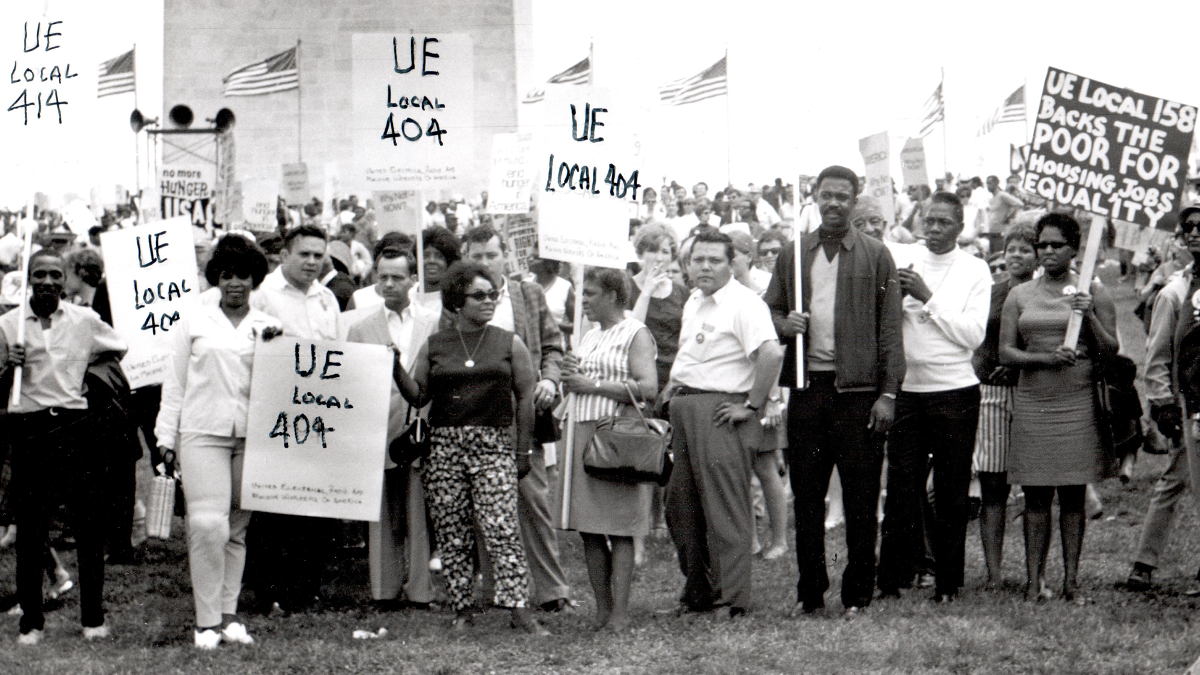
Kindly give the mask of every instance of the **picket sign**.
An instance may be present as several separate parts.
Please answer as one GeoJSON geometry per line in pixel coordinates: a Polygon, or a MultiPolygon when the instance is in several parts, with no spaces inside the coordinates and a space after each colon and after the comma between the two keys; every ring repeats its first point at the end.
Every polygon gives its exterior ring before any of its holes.
{"type": "MultiPolygon", "coordinates": [[[[1104,234],[1106,223],[1105,218],[1098,216],[1094,216],[1090,230],[1080,270],[1078,292],[1090,293],[1091,281],[1094,275],[1095,264],[1104,234]]],[[[1064,345],[1069,349],[1076,349],[1083,321],[1083,313],[1079,311],[1073,311],[1068,324],[1064,345]]]]}
{"type": "MultiPolygon", "coordinates": [[[[26,309],[28,304],[28,286],[29,258],[31,254],[32,238],[35,227],[25,227],[21,265],[19,318],[17,330],[17,342],[24,346],[25,338],[26,309]]],[[[21,386],[23,371],[23,365],[17,365],[14,370],[14,378],[11,397],[14,406],[19,406],[21,401],[21,386]]],[[[33,217],[33,202],[31,201],[28,208],[28,213],[31,221],[33,217]]]]}
{"type": "MultiPolygon", "coordinates": [[[[801,233],[794,231],[793,235],[795,287],[795,311],[803,313],[802,300],[802,262],[801,233]]],[[[796,389],[807,389],[806,373],[804,364],[805,360],[804,335],[799,333],[796,337],[796,389]]],[[[799,214],[801,205],[798,190],[795,190],[793,197],[795,204],[794,213],[799,214]]]]}

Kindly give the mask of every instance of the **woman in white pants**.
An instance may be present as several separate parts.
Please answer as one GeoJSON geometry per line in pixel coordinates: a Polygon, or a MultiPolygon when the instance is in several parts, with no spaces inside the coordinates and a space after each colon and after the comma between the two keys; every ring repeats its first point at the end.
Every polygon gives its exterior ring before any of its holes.
{"type": "Polygon", "coordinates": [[[194,637],[196,648],[214,649],[223,641],[251,644],[253,640],[236,614],[245,560],[245,536],[251,513],[238,507],[248,411],[252,361],[257,337],[280,331],[279,321],[249,306],[250,291],[261,283],[267,272],[267,258],[256,244],[239,235],[227,235],[217,244],[205,269],[205,278],[221,292],[218,306],[197,306],[171,329],[172,359],[166,373],[156,431],[161,452],[176,451],[185,488],[190,571],[197,616],[194,637]]]}

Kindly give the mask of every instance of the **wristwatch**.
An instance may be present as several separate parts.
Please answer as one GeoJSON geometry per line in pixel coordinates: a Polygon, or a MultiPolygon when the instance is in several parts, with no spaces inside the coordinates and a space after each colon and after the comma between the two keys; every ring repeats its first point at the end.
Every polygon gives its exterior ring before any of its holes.
{"type": "Polygon", "coordinates": [[[760,407],[752,405],[748,399],[744,404],[744,407],[756,413],[760,412],[760,407]]]}
{"type": "Polygon", "coordinates": [[[888,392],[885,392],[881,394],[882,396],[894,401],[896,400],[897,396],[896,394],[888,392]]]}

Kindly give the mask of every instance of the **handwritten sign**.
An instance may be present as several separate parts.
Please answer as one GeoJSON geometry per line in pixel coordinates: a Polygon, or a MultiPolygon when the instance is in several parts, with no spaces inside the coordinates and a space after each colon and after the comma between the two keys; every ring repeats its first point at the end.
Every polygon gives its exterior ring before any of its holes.
{"type": "Polygon", "coordinates": [[[893,225],[895,220],[894,198],[890,170],[890,143],[887,131],[860,139],[860,151],[863,157],[867,184],[865,192],[879,200],[883,215],[889,226],[893,225]]]}
{"type": "Polygon", "coordinates": [[[923,140],[919,138],[908,138],[900,154],[903,180],[905,187],[923,185],[928,186],[929,182],[923,140]]]}
{"type": "Polygon", "coordinates": [[[190,311],[198,296],[198,275],[191,221],[185,217],[155,222],[130,228],[110,230],[100,234],[114,327],[130,348],[121,363],[132,388],[162,383],[164,374],[169,364],[169,331],[190,311]]]}
{"type": "Polygon", "coordinates": [[[455,187],[469,178],[474,152],[474,81],[473,46],[470,34],[421,34],[356,34],[352,35],[353,143],[356,167],[369,189],[438,189],[455,187]]]}
{"type": "Polygon", "coordinates": [[[1141,225],[1157,226],[1163,216],[1177,208],[1186,177],[1188,156],[1196,122],[1197,107],[1142,94],[1050,67],[1044,85],[1022,188],[1054,202],[1141,225]]]}
{"type": "Polygon", "coordinates": [[[309,189],[307,164],[302,162],[298,163],[282,164],[281,194],[288,203],[294,205],[307,203],[311,197],[309,189]]]}
{"type": "Polygon", "coordinates": [[[421,223],[421,206],[419,193],[415,191],[402,190],[398,191],[381,191],[373,193],[373,200],[376,206],[376,219],[377,235],[381,236],[389,232],[399,232],[415,239],[416,235],[421,223]]]}
{"type": "Polygon", "coordinates": [[[496,134],[493,140],[489,181],[487,212],[493,214],[523,214],[529,211],[530,194],[534,184],[534,168],[530,166],[532,158],[533,144],[533,135],[526,133],[496,134]]]}
{"type": "Polygon", "coordinates": [[[276,181],[259,179],[261,180],[245,180],[242,184],[242,206],[243,216],[247,229],[258,231],[272,231],[278,228],[277,211],[278,207],[279,185],[276,181]]]}
{"type": "Polygon", "coordinates": [[[258,343],[254,354],[241,499],[242,508],[276,513],[377,522],[379,515],[390,397],[391,353],[385,346],[338,342],[301,340],[285,337],[258,343]]]}
{"type": "Polygon", "coordinates": [[[539,178],[538,244],[540,257],[586,265],[623,269],[631,257],[628,236],[630,205],[637,202],[640,185],[636,123],[648,118],[648,111],[619,99],[610,89],[570,87],[547,95],[547,122],[543,131],[544,147],[541,162],[544,175],[539,178]]]}
{"type": "Polygon", "coordinates": [[[21,49],[15,52],[4,95],[7,112],[3,128],[15,132],[17,127],[61,125],[71,120],[75,109],[69,106],[76,94],[83,96],[84,85],[79,77],[82,63],[72,57],[81,55],[72,51],[72,37],[63,20],[59,18],[6,23],[4,42],[13,48],[20,43],[21,49]]]}
{"type": "Polygon", "coordinates": [[[210,164],[197,164],[187,165],[166,165],[161,168],[159,184],[160,207],[163,218],[188,217],[191,223],[197,225],[209,225],[213,224],[215,204],[213,197],[213,189],[215,177],[215,167],[210,164]]]}

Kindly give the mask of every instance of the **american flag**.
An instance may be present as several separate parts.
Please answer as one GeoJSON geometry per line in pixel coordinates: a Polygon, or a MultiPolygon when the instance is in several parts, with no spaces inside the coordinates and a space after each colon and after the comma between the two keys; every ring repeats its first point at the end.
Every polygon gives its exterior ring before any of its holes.
{"type": "Polygon", "coordinates": [[[977,133],[977,138],[990,133],[995,126],[1002,123],[1021,122],[1026,122],[1026,108],[1024,84],[1008,97],[994,112],[977,133]]]}
{"type": "MultiPolygon", "coordinates": [[[[590,55],[571,67],[553,76],[547,81],[547,85],[554,84],[588,85],[591,74],[590,55]]],[[[522,102],[526,104],[536,103],[542,101],[545,95],[545,87],[538,87],[528,93],[522,102]]]]}
{"type": "Polygon", "coordinates": [[[943,82],[939,84],[925,104],[924,113],[919,131],[917,137],[922,138],[926,136],[933,130],[933,126],[939,122],[944,122],[943,82]]]}
{"type": "Polygon", "coordinates": [[[98,97],[127,93],[135,91],[135,68],[134,49],[130,51],[104,62],[100,66],[98,82],[98,97]]]}
{"type": "Polygon", "coordinates": [[[249,96],[266,94],[300,88],[297,58],[297,47],[292,48],[263,60],[240,67],[224,78],[224,96],[249,96]]]}
{"type": "Polygon", "coordinates": [[[659,87],[660,97],[663,103],[677,106],[696,102],[728,94],[727,83],[727,57],[722,57],[719,61],[697,75],[672,81],[659,87]]]}

